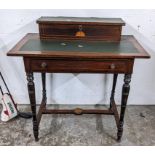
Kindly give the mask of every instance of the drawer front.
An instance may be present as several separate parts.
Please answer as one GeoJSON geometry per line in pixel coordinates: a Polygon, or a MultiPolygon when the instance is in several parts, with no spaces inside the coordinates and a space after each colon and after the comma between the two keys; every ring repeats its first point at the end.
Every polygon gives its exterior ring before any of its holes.
{"type": "Polygon", "coordinates": [[[74,39],[96,39],[106,41],[118,41],[120,40],[121,32],[121,27],[123,26],[115,25],[85,25],[87,24],[80,25],[76,24],[72,25],[58,24],[60,25],[54,24],[39,24],[40,38],[43,39],[59,38],[74,39]],[[77,35],[79,31],[80,32],[82,31],[84,35],[82,36],[77,35]]]}
{"type": "Polygon", "coordinates": [[[25,61],[26,69],[29,73],[29,71],[40,72],[46,72],[65,73],[130,73],[132,72],[133,62],[131,61],[121,60],[123,61],[113,60],[98,61],[88,60],[87,61],[81,60],[62,60],[44,59],[30,59],[32,60],[25,61]]]}

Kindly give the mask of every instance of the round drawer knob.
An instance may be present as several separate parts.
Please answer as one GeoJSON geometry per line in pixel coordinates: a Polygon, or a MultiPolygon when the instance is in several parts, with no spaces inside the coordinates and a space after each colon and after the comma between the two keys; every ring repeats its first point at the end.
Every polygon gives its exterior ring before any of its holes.
{"type": "Polygon", "coordinates": [[[110,68],[113,69],[117,68],[116,67],[115,64],[111,64],[110,68]]]}
{"type": "Polygon", "coordinates": [[[42,68],[46,68],[47,67],[47,63],[46,62],[42,62],[41,65],[42,68]]]}

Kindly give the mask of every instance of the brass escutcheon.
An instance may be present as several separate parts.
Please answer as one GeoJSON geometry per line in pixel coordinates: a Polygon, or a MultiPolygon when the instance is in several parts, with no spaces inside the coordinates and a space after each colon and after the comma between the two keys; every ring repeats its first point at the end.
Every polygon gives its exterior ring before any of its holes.
{"type": "Polygon", "coordinates": [[[79,31],[76,32],[75,36],[78,37],[85,37],[86,36],[84,31],[83,30],[82,25],[79,25],[79,31]]]}

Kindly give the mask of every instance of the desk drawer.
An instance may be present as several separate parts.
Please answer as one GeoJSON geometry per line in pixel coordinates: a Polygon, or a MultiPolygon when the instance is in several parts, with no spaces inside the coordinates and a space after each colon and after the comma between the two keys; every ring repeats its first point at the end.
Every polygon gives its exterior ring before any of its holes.
{"type": "Polygon", "coordinates": [[[26,70],[30,71],[39,72],[46,72],[65,73],[116,73],[131,73],[132,71],[132,67],[133,63],[132,61],[124,60],[118,61],[120,60],[108,60],[102,61],[84,60],[66,60],[40,59],[32,59],[27,61],[26,70]]]}

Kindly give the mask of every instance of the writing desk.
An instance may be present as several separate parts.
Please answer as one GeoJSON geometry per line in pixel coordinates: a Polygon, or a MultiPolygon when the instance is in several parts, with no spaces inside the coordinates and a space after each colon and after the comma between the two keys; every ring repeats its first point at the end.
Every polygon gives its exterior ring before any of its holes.
{"type": "Polygon", "coordinates": [[[133,36],[121,36],[120,41],[110,40],[106,41],[101,39],[69,39],[65,37],[52,39],[41,39],[39,34],[34,34],[30,33],[32,34],[28,34],[16,44],[14,48],[10,50],[7,54],[9,56],[22,56],[24,61],[25,69],[27,75],[28,87],[29,96],[33,115],[33,127],[34,135],[36,142],[38,139],[38,129],[42,114],[78,114],[76,115],[85,114],[101,114],[114,115],[118,131],[117,136],[117,140],[120,141],[122,136],[123,131],[123,127],[124,117],[128,97],[130,88],[131,75],[133,70],[134,62],[135,58],[148,58],[150,57],[147,53],[142,47],[136,40],[133,36]],[[97,109],[83,109],[79,108],[73,109],[47,109],[46,106],[47,97],[46,96],[46,73],[52,73],[114,73],[113,83],[110,100],[110,105],[109,109],[105,110],[97,109]],[[42,101],[37,115],[36,108],[35,87],[33,73],[35,72],[40,72],[42,76],[42,84],[43,88],[42,95],[42,101]],[[121,107],[120,114],[118,113],[114,98],[115,90],[117,79],[118,74],[124,74],[124,83],[122,89],[122,94],[121,107]]]}

